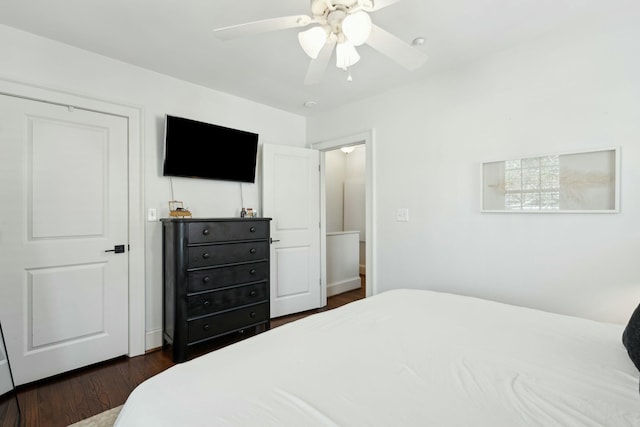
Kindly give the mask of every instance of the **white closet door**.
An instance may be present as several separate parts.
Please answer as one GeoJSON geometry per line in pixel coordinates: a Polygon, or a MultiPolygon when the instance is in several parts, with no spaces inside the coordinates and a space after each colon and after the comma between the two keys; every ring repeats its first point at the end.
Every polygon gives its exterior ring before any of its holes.
{"type": "Polygon", "coordinates": [[[0,314],[16,384],[22,384],[125,354],[128,350],[128,253],[104,252],[118,245],[128,246],[127,142],[127,122],[125,118],[8,96],[0,95],[0,169],[2,208],[0,216],[0,314]]]}
{"type": "Polygon", "coordinates": [[[316,150],[266,144],[262,147],[263,169],[263,213],[265,217],[271,217],[271,236],[274,242],[271,246],[271,316],[276,317],[320,307],[325,303],[321,300],[320,261],[319,154],[316,150]]]}

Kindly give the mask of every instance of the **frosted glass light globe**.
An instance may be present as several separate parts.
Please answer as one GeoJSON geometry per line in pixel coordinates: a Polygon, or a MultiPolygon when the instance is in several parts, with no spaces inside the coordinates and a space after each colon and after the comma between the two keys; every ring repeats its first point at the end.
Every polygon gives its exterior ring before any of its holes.
{"type": "Polygon", "coordinates": [[[327,39],[327,33],[324,28],[317,26],[298,34],[299,43],[305,52],[310,58],[315,59],[317,58],[320,52],[326,43],[327,39]]]}
{"type": "Polygon", "coordinates": [[[360,46],[366,42],[370,35],[372,27],[372,23],[371,19],[367,13],[363,11],[360,11],[349,15],[342,21],[342,32],[351,43],[355,46],[360,46]]]}

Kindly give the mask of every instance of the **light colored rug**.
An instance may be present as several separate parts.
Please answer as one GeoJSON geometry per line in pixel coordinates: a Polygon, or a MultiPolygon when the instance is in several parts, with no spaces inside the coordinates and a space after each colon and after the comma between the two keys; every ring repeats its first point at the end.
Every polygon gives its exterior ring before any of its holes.
{"type": "Polygon", "coordinates": [[[122,408],[122,405],[115,408],[110,409],[94,416],[78,422],[71,425],[68,427],[112,427],[114,424],[116,419],[122,408]]]}

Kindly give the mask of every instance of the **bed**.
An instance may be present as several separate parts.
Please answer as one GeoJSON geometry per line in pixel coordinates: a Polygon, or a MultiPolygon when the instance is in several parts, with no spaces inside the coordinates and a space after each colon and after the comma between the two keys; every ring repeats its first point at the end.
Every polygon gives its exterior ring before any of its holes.
{"type": "Polygon", "coordinates": [[[128,398],[116,422],[116,426],[363,426],[640,426],[640,395],[638,389],[638,372],[621,341],[624,327],[462,296],[419,290],[393,290],[291,323],[173,367],[139,385],[128,398]]]}

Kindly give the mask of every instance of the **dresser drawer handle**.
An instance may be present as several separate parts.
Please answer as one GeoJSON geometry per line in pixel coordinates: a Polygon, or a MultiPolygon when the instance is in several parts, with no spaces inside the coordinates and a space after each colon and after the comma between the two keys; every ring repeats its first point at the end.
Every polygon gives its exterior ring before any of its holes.
{"type": "Polygon", "coordinates": [[[210,301],[207,299],[203,301],[202,304],[205,308],[206,307],[210,305],[210,301]]]}
{"type": "Polygon", "coordinates": [[[202,282],[205,283],[206,283],[210,282],[211,278],[210,280],[210,276],[205,276],[202,278],[202,282]]]}
{"type": "Polygon", "coordinates": [[[255,275],[257,271],[255,270],[257,269],[251,269],[249,273],[251,274],[249,275],[255,275]]]}
{"type": "Polygon", "coordinates": [[[208,324],[204,324],[202,328],[204,331],[208,331],[210,329],[210,325],[208,324]]]}
{"type": "Polygon", "coordinates": [[[257,250],[255,248],[251,248],[249,252],[252,254],[255,254],[257,250]]]}
{"type": "Polygon", "coordinates": [[[203,229],[202,234],[206,236],[207,234],[208,236],[210,232],[208,228],[204,228],[206,229],[203,229]]]}
{"type": "Polygon", "coordinates": [[[251,226],[253,227],[250,227],[250,232],[252,232],[252,233],[256,231],[256,227],[255,226],[251,226]]]}
{"type": "Polygon", "coordinates": [[[256,313],[255,312],[251,312],[250,315],[251,318],[255,318],[256,317],[256,313]]]}
{"type": "Polygon", "coordinates": [[[207,259],[210,258],[210,254],[208,253],[203,253],[202,256],[203,259],[207,259]]]}
{"type": "Polygon", "coordinates": [[[255,297],[257,295],[257,291],[256,290],[252,290],[249,295],[252,297],[255,297]]]}

